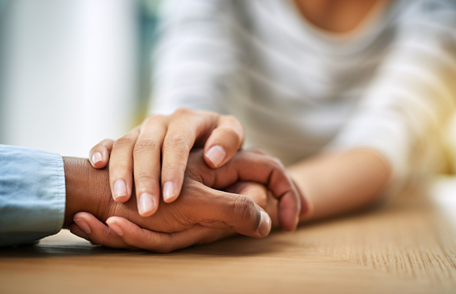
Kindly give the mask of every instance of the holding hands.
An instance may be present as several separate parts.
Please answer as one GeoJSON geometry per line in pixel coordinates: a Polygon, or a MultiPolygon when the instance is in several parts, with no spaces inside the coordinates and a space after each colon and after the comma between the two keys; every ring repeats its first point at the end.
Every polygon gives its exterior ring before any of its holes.
{"type": "Polygon", "coordinates": [[[91,215],[91,210],[74,215],[75,224],[71,227],[73,233],[99,244],[120,248],[140,248],[162,252],[166,252],[196,244],[210,242],[236,232],[248,236],[259,238],[267,236],[271,228],[270,213],[285,231],[294,231],[301,216],[310,213],[310,207],[294,184],[281,162],[258,149],[238,151],[244,140],[244,129],[238,120],[230,116],[223,116],[210,112],[199,112],[186,109],[180,109],[170,116],[151,116],[141,125],[117,141],[104,140],[91,150],[91,164],[98,169],[105,167],[109,161],[109,183],[114,200],[109,205],[116,207],[110,215],[91,215]],[[132,212],[137,206],[141,216],[132,212]],[[138,196],[128,201],[133,193],[138,196]],[[192,149],[203,145],[205,149],[192,149]],[[108,227],[99,221],[106,221],[108,227]],[[163,198],[159,197],[162,190],[163,198]]]}
{"type": "Polygon", "coordinates": [[[177,199],[181,191],[190,150],[195,147],[204,147],[204,159],[208,166],[215,168],[222,166],[230,160],[243,143],[246,134],[242,125],[234,116],[224,116],[213,112],[201,111],[195,111],[184,108],[180,108],[170,115],[150,115],[142,124],[114,142],[110,140],[104,140],[90,150],[90,158],[92,165],[96,168],[102,168],[106,166],[109,159],[110,185],[114,201],[122,203],[128,201],[132,195],[133,179],[133,173],[139,214],[144,217],[152,215],[158,210],[160,194],[162,194],[165,203],[170,203],[177,199]]]}

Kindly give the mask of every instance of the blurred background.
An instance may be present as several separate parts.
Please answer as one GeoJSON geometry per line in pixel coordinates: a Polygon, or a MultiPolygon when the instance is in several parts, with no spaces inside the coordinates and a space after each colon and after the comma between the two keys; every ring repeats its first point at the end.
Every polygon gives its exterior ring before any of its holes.
{"type": "MultiPolygon", "coordinates": [[[[155,29],[157,22],[157,11],[161,1],[156,0],[0,0],[0,144],[33,147],[66,155],[86,157],[90,148],[104,138],[116,139],[140,123],[147,114],[151,86],[150,79],[150,58],[155,38],[155,29]]],[[[452,119],[447,132],[448,149],[452,155],[456,149],[456,119],[452,119]]],[[[453,155],[449,165],[455,170],[456,162],[453,155]]]]}
{"type": "Polygon", "coordinates": [[[149,58],[154,38],[155,14],[159,1],[109,0],[39,0],[0,0],[0,144],[4,144],[33,147],[66,155],[87,157],[90,148],[103,138],[118,138],[145,118],[150,89],[149,74],[150,65],[149,58]]]}

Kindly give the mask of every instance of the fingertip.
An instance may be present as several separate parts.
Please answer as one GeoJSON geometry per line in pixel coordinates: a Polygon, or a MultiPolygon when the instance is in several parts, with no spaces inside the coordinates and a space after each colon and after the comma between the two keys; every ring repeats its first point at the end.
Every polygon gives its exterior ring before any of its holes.
{"type": "Polygon", "coordinates": [[[91,162],[93,167],[96,168],[103,168],[105,166],[103,162],[103,157],[101,153],[97,151],[98,152],[93,153],[92,157],[91,158],[91,162]]]}
{"type": "Polygon", "coordinates": [[[73,222],[76,219],[85,219],[86,221],[87,217],[92,216],[89,213],[85,212],[80,212],[76,213],[73,217],[73,222]]]}
{"type": "Polygon", "coordinates": [[[263,237],[264,237],[268,236],[271,230],[272,226],[272,222],[269,215],[264,211],[262,209],[260,212],[260,221],[258,229],[258,233],[263,237]]]}
{"type": "Polygon", "coordinates": [[[167,181],[163,186],[162,191],[164,203],[171,203],[175,201],[178,198],[179,194],[176,189],[174,183],[170,181],[167,181]]]}
{"type": "Polygon", "coordinates": [[[75,217],[74,220],[74,221],[77,225],[85,234],[90,235],[91,231],[92,231],[90,226],[87,221],[83,218],[79,217],[75,217]]]}
{"type": "Polygon", "coordinates": [[[152,215],[157,211],[158,207],[158,201],[151,194],[147,193],[142,193],[139,198],[138,205],[138,210],[139,214],[143,217],[148,217],[152,215]]]}
{"type": "Polygon", "coordinates": [[[129,196],[127,190],[127,186],[123,180],[121,179],[119,179],[114,182],[112,194],[114,200],[119,203],[123,203],[129,200],[130,197],[129,196]]]}
{"type": "Polygon", "coordinates": [[[291,216],[279,217],[280,221],[280,225],[282,229],[283,230],[287,232],[294,232],[296,229],[299,222],[299,215],[295,216],[291,216]]]}
{"type": "Polygon", "coordinates": [[[106,222],[111,230],[112,230],[119,236],[123,236],[123,231],[121,227],[116,219],[108,219],[106,222]]]}
{"type": "Polygon", "coordinates": [[[291,232],[295,231],[297,225],[296,221],[297,219],[295,215],[288,212],[287,213],[287,209],[279,209],[279,223],[282,230],[286,232],[291,232]]]}
{"type": "Polygon", "coordinates": [[[299,223],[301,210],[301,200],[296,192],[297,191],[289,191],[279,199],[279,214],[280,226],[284,231],[291,232],[295,231],[299,223]]]}
{"type": "Polygon", "coordinates": [[[123,218],[120,217],[113,216],[109,217],[106,221],[107,225],[108,224],[115,222],[117,223],[118,222],[123,218]]]}
{"type": "Polygon", "coordinates": [[[97,169],[101,169],[105,167],[105,164],[104,166],[103,162],[100,161],[100,162],[93,163],[92,166],[97,169]]]}
{"type": "Polygon", "coordinates": [[[221,166],[226,157],[226,152],[221,146],[217,145],[215,145],[205,152],[205,155],[204,155],[206,163],[212,168],[216,168],[221,166]]]}

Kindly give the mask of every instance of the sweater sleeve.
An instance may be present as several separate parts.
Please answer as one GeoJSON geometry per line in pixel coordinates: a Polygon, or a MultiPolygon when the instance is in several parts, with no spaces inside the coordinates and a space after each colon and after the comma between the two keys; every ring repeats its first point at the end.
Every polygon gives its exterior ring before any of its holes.
{"type": "Polygon", "coordinates": [[[159,34],[159,41],[153,57],[154,70],[152,79],[152,106],[148,113],[170,114],[180,107],[185,107],[198,110],[209,110],[221,113],[227,113],[228,98],[232,89],[240,59],[240,53],[234,33],[236,24],[231,1],[227,0],[168,0],[163,6],[160,14],[161,24],[158,30],[159,34]]]}
{"type": "Polygon", "coordinates": [[[453,2],[446,1],[418,1],[401,14],[396,37],[366,94],[356,111],[356,113],[334,140],[331,147],[346,149],[364,147],[373,149],[382,155],[390,165],[393,172],[391,185],[403,183],[418,174],[420,170],[435,171],[442,154],[441,144],[443,127],[453,112],[456,98],[456,8],[453,2]]]}

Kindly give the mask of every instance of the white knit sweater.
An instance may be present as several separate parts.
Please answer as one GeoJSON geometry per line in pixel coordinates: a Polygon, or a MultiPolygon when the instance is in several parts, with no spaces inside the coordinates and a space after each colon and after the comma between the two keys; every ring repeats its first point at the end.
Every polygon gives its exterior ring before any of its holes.
{"type": "Polygon", "coordinates": [[[369,15],[355,31],[341,36],[322,31],[305,21],[295,8],[291,0],[167,0],[162,12],[161,40],[154,55],[153,98],[151,113],[171,113],[180,106],[239,115],[246,127],[248,144],[262,147],[288,164],[298,161],[325,148],[349,149],[363,147],[371,148],[383,155],[393,168],[393,180],[398,181],[409,178],[419,170],[433,171],[441,156],[440,133],[443,125],[453,111],[456,95],[456,2],[440,0],[406,0],[394,1],[387,7],[379,8],[369,15]]]}

